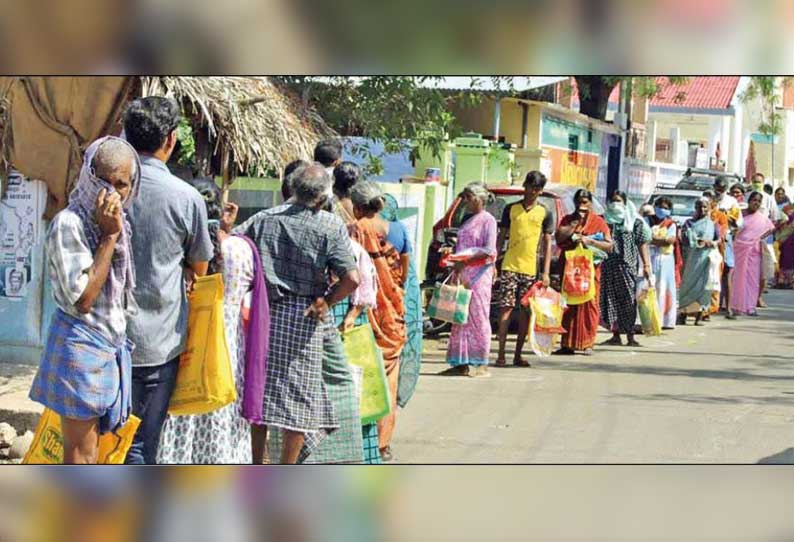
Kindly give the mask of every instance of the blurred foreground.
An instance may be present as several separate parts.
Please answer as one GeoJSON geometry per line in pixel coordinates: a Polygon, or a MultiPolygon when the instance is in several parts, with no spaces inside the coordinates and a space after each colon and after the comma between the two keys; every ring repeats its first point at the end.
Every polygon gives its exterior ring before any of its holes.
{"type": "Polygon", "coordinates": [[[794,538],[794,526],[788,506],[794,496],[794,471],[784,467],[711,467],[677,466],[469,467],[300,467],[184,467],[180,468],[88,467],[8,467],[0,469],[0,541],[12,541],[203,540],[251,541],[485,540],[495,540],[724,541],[782,541],[794,538]]]}

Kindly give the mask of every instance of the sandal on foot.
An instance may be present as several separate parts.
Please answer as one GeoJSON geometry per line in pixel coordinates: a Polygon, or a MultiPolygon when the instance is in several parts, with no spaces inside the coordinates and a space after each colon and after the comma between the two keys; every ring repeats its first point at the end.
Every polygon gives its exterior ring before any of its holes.
{"type": "Polygon", "coordinates": [[[451,367],[439,373],[437,373],[441,376],[469,376],[471,371],[469,365],[460,365],[451,367]]]}
{"type": "Polygon", "coordinates": [[[468,376],[472,378],[484,378],[491,377],[491,374],[487,366],[483,365],[484,366],[479,366],[475,367],[469,372],[468,376]]]}
{"type": "Polygon", "coordinates": [[[585,349],[582,353],[582,355],[587,356],[592,356],[594,352],[593,353],[593,349],[589,348],[587,349],[585,349]]]}
{"type": "Polygon", "coordinates": [[[531,367],[531,364],[527,361],[521,358],[519,358],[513,360],[513,366],[524,367],[531,367]]]}
{"type": "Polygon", "coordinates": [[[642,347],[642,345],[635,340],[628,340],[625,346],[630,347],[642,347]]]}
{"type": "Polygon", "coordinates": [[[498,367],[505,367],[506,365],[506,359],[504,358],[498,358],[495,363],[494,365],[498,367]]]}
{"type": "Polygon", "coordinates": [[[387,447],[379,451],[383,462],[390,462],[394,460],[393,455],[390,447],[387,447]]]}
{"type": "Polygon", "coordinates": [[[572,349],[564,347],[561,348],[553,352],[553,355],[574,355],[575,351],[572,349]]]}
{"type": "Polygon", "coordinates": [[[613,337],[601,343],[601,345],[614,346],[622,346],[622,342],[620,338],[618,337],[613,337]]]}

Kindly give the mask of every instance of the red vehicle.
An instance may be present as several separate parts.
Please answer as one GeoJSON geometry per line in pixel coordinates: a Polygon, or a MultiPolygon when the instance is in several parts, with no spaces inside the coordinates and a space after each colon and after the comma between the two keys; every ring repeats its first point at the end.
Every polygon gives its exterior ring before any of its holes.
{"type": "MultiPolygon", "coordinates": [[[[442,281],[450,272],[449,268],[442,267],[440,250],[445,247],[454,248],[457,240],[457,230],[469,217],[467,209],[458,195],[442,218],[433,226],[433,239],[429,247],[426,262],[426,279],[422,286],[427,302],[436,283],[442,281]]],[[[540,197],[540,203],[552,212],[555,225],[559,225],[563,217],[574,211],[573,195],[580,187],[567,185],[553,184],[545,187],[540,197]]],[[[522,199],[525,190],[520,186],[507,186],[505,187],[488,187],[496,197],[494,201],[485,208],[500,222],[505,207],[522,199]]],[[[552,251],[551,280],[555,288],[559,289],[559,279],[561,271],[559,263],[560,252],[553,240],[552,251]]],[[[425,319],[425,333],[431,336],[450,329],[448,324],[430,319],[425,319]]],[[[601,216],[604,212],[604,207],[599,201],[593,200],[593,210],[601,216]]],[[[499,253],[496,264],[497,270],[500,269],[505,247],[498,247],[499,253]]],[[[497,313],[492,307],[491,316],[492,322],[495,326],[497,313]]],[[[494,292],[498,287],[498,275],[494,287],[494,292]]]]}

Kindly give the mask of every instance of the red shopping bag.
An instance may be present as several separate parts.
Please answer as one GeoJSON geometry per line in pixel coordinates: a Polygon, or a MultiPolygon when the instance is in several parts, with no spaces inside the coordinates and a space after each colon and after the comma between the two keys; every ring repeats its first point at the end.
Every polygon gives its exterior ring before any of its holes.
{"type": "Polygon", "coordinates": [[[584,296],[589,292],[593,278],[591,273],[592,259],[587,258],[585,254],[574,254],[572,258],[566,259],[566,263],[564,273],[563,289],[568,295],[577,296],[584,296]]]}
{"type": "Polygon", "coordinates": [[[593,260],[593,252],[579,245],[575,249],[565,252],[565,265],[562,283],[562,292],[568,305],[576,305],[588,302],[594,298],[596,290],[595,279],[595,270],[593,260]]]}

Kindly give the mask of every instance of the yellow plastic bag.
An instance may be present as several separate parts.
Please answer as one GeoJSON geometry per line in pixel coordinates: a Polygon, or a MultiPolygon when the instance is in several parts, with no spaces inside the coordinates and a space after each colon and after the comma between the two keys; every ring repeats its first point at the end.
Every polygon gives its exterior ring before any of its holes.
{"type": "MultiPolygon", "coordinates": [[[[46,407],[38,423],[34,437],[30,447],[23,460],[23,464],[63,464],[63,440],[60,415],[46,407]]],[[[130,416],[125,424],[115,432],[106,433],[100,436],[97,460],[97,464],[123,464],[141,420],[134,416],[130,416]]]]}
{"type": "Polygon", "coordinates": [[[657,300],[656,292],[655,288],[648,288],[641,292],[638,298],[638,310],[644,335],[649,336],[660,336],[662,333],[662,328],[661,315],[657,300]]]}
{"type": "Polygon", "coordinates": [[[204,414],[218,409],[235,401],[237,397],[228,347],[226,340],[223,310],[223,282],[219,274],[197,278],[189,298],[190,307],[189,312],[187,348],[180,358],[175,388],[170,400],[168,412],[172,415],[183,415],[204,414]]]}
{"type": "Polygon", "coordinates": [[[577,305],[587,303],[595,297],[596,291],[595,267],[593,261],[593,252],[579,244],[575,249],[564,252],[566,261],[562,281],[562,292],[567,305],[577,305]]]}
{"type": "Polygon", "coordinates": [[[363,373],[360,407],[360,413],[362,425],[373,423],[389,414],[391,410],[391,403],[390,392],[381,350],[377,346],[372,329],[368,323],[343,333],[342,337],[344,348],[348,363],[363,369],[363,373]]]}
{"type": "Polygon", "coordinates": [[[538,331],[538,313],[534,305],[534,301],[529,302],[533,308],[530,317],[528,336],[530,346],[534,354],[539,357],[547,357],[551,355],[559,338],[559,333],[551,333],[538,331]]]}

